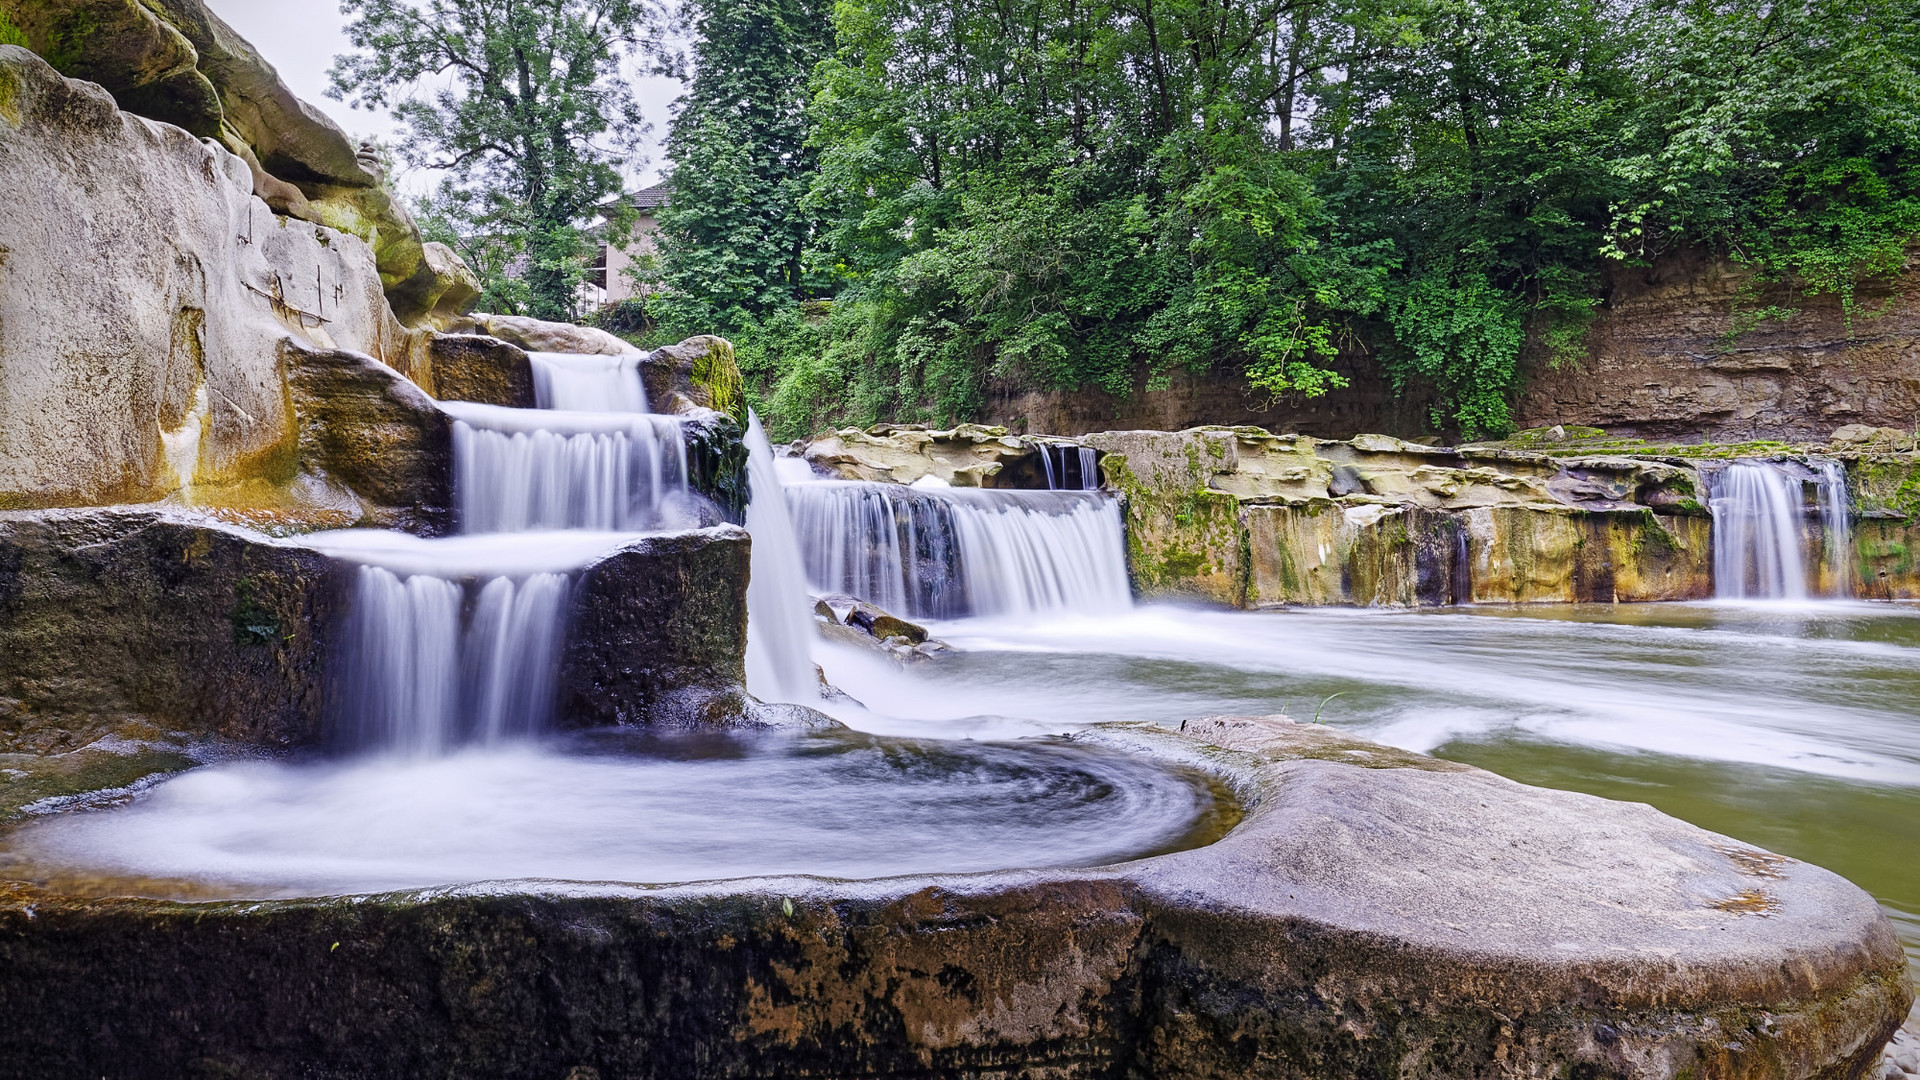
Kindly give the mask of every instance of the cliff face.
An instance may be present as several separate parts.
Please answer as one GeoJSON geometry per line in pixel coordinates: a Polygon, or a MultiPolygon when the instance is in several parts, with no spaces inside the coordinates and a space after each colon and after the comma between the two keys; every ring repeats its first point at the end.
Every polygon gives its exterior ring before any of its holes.
{"type": "Polygon", "coordinates": [[[1837,296],[1810,297],[1786,284],[1755,288],[1751,272],[1723,261],[1682,254],[1645,269],[1623,269],[1616,274],[1609,303],[1591,328],[1587,362],[1555,370],[1537,364],[1530,372],[1515,414],[1524,428],[1563,424],[1601,427],[1615,434],[1657,438],[1824,440],[1844,424],[1911,429],[1920,421],[1920,254],[1916,250],[1901,274],[1862,286],[1850,324],[1837,296]],[[1754,313],[1770,308],[1792,310],[1785,319],[1758,320],[1754,313]]]}
{"type": "Polygon", "coordinates": [[[152,500],[189,486],[291,480],[299,463],[296,424],[280,359],[282,342],[367,353],[403,367],[415,338],[390,313],[372,250],[358,237],[273,213],[255,197],[249,165],[213,141],[121,111],[98,85],[65,79],[34,53],[0,45],[0,187],[9,202],[0,219],[0,507],[25,508],[152,500]]]}
{"type": "MultiPolygon", "coordinates": [[[[1755,289],[1750,271],[1720,260],[1683,253],[1647,268],[1623,268],[1614,275],[1610,297],[1592,325],[1585,361],[1556,369],[1537,359],[1528,363],[1515,414],[1519,427],[1588,426],[1623,435],[1667,439],[1823,441],[1847,423],[1912,430],[1920,420],[1920,248],[1903,273],[1862,286],[1850,325],[1837,296],[1808,297],[1789,284],[1755,289]],[[1792,310],[1785,319],[1758,319],[1755,314],[1769,308],[1792,310]]],[[[1273,432],[1339,439],[1370,432],[1413,438],[1431,434],[1427,400],[1417,389],[1396,397],[1376,357],[1356,350],[1342,355],[1334,365],[1353,385],[1312,401],[1282,401],[1260,409],[1237,371],[1178,372],[1160,389],[1147,390],[1144,380],[1124,399],[1092,388],[1069,391],[1023,391],[1003,387],[990,393],[981,422],[1024,432],[1066,435],[1109,429],[1178,430],[1199,425],[1258,426],[1273,432]]]]}
{"type": "Polygon", "coordinates": [[[1427,435],[1427,399],[1415,391],[1404,399],[1394,394],[1376,356],[1355,350],[1343,353],[1331,366],[1352,384],[1316,399],[1267,401],[1249,391],[1244,377],[1235,370],[1177,371],[1170,374],[1164,387],[1149,390],[1144,374],[1128,396],[1120,397],[1095,388],[1037,391],[1001,386],[990,390],[980,423],[1022,433],[1066,435],[1105,430],[1178,430],[1205,425],[1258,426],[1277,433],[1299,433],[1324,438],[1344,438],[1360,432],[1383,433],[1410,438],[1427,435]]]}

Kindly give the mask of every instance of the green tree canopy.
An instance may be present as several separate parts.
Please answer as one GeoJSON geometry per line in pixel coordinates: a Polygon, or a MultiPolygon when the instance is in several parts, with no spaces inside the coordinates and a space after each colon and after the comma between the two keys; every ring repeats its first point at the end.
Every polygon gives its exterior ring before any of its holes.
{"type": "Polygon", "coordinates": [[[622,63],[642,54],[656,57],[663,12],[652,0],[426,0],[342,0],[354,52],[336,59],[331,95],[365,107],[388,107],[409,131],[399,150],[408,164],[450,173],[439,192],[424,208],[430,233],[457,243],[486,277],[491,301],[547,318],[569,318],[584,265],[581,230],[601,215],[623,186],[619,166],[633,154],[644,121],[621,72],[622,63]]]}
{"type": "MultiPolygon", "coordinates": [[[[1897,267],[1920,228],[1920,0],[903,0],[839,0],[832,52],[814,66],[804,103],[809,151],[793,155],[790,128],[771,142],[726,114],[706,127],[726,137],[677,143],[678,165],[743,193],[762,189],[724,178],[744,160],[778,161],[790,182],[805,176],[809,239],[796,258],[784,233],[777,276],[771,246],[735,278],[725,261],[759,249],[731,242],[751,229],[681,230],[675,259],[713,271],[673,278],[675,297],[723,316],[783,438],[829,423],[967,418],[995,387],[1129,390],[1187,367],[1240,372],[1253,402],[1342,392],[1341,354],[1367,355],[1399,390],[1434,403],[1433,427],[1472,437],[1506,432],[1526,357],[1577,362],[1612,268],[1688,246],[1741,259],[1767,277],[1850,298],[1858,281],[1897,267]]],[[[701,0],[718,27],[732,0],[701,0]]]]}
{"type": "Polygon", "coordinates": [[[816,168],[816,152],[810,144],[805,91],[814,66],[830,52],[832,33],[828,4],[815,0],[688,0],[696,36],[691,83],[672,124],[666,150],[674,165],[667,179],[673,193],[661,213],[659,280],[667,286],[665,301],[686,306],[673,316],[689,324],[728,325],[767,314],[815,294],[824,283],[807,263],[818,229],[817,217],[803,202],[816,168]]]}

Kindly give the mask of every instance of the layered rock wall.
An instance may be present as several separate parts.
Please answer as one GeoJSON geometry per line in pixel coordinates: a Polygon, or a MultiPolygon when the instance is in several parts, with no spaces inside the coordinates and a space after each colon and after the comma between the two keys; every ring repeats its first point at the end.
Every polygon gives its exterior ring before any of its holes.
{"type": "Polygon", "coordinates": [[[1521,427],[1576,424],[1600,427],[1619,434],[1658,438],[1823,440],[1845,424],[1913,430],[1920,424],[1920,249],[1915,249],[1902,273],[1863,283],[1850,313],[1836,296],[1809,296],[1790,283],[1760,284],[1745,267],[1685,253],[1647,267],[1616,269],[1608,304],[1592,326],[1585,361],[1557,369],[1538,363],[1530,368],[1516,411],[1521,427]],[[1791,312],[1784,318],[1758,318],[1769,310],[1791,312]]]}
{"type": "Polygon", "coordinates": [[[1213,428],[1174,432],[1114,432],[1081,437],[1102,452],[1107,481],[1126,498],[1130,563],[1137,591],[1144,597],[1193,599],[1246,607],[1293,605],[1433,606],[1446,604],[1697,599],[1713,595],[1710,526],[1694,470],[1668,462],[1613,456],[1560,458],[1502,450],[1442,449],[1375,435],[1328,443],[1301,436],[1275,436],[1256,428],[1213,428]]]}

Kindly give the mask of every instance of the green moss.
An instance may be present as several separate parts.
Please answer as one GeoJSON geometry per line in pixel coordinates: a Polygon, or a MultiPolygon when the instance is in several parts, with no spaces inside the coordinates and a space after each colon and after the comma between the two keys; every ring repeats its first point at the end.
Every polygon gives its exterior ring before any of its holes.
{"type": "Polygon", "coordinates": [[[692,361],[691,380],[695,386],[705,388],[710,395],[711,407],[741,423],[745,423],[744,404],[744,384],[731,345],[722,340],[715,339],[705,352],[692,361]]]}
{"type": "Polygon", "coordinates": [[[99,27],[89,10],[70,10],[55,26],[43,58],[64,75],[75,76],[83,66],[88,50],[88,45],[98,32],[99,27]]]}
{"type": "Polygon", "coordinates": [[[1883,456],[1856,461],[1849,477],[1849,487],[1858,508],[1864,513],[1896,515],[1909,523],[1920,522],[1920,458],[1883,456]]]}
{"type": "Polygon", "coordinates": [[[282,636],[282,629],[277,615],[259,601],[256,584],[249,578],[242,577],[235,582],[236,602],[230,616],[236,644],[259,646],[271,645],[282,636]]]}
{"type": "MultiPolygon", "coordinates": [[[[20,90],[19,76],[9,67],[0,65],[0,119],[17,128],[23,120],[23,114],[18,101],[20,90]]],[[[0,246],[0,263],[4,262],[8,250],[0,246]]]]}
{"type": "Polygon", "coordinates": [[[1681,546],[1677,538],[1662,525],[1651,509],[1642,511],[1639,519],[1626,524],[1630,534],[1626,547],[1634,557],[1650,555],[1657,557],[1669,556],[1680,550],[1681,546]]]}

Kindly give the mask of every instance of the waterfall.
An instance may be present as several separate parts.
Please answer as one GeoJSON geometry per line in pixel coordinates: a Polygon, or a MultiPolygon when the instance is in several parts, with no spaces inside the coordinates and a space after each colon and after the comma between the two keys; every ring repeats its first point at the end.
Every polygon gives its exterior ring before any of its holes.
{"type": "Polygon", "coordinates": [[[1714,574],[1716,595],[1724,599],[1804,599],[1807,594],[1807,571],[1804,564],[1802,528],[1805,516],[1801,481],[1773,462],[1739,461],[1708,474],[1709,501],[1713,524],[1714,574]]]}
{"type": "Polygon", "coordinates": [[[565,628],[569,582],[565,573],[534,573],[520,579],[498,576],[467,583],[425,573],[400,574],[379,565],[359,567],[340,689],[340,737],[354,749],[379,749],[415,755],[435,755],[461,743],[494,741],[541,731],[550,719],[565,628]]]}
{"type": "Polygon", "coordinates": [[[644,354],[635,353],[616,356],[530,352],[529,356],[538,408],[546,410],[645,413],[650,409],[638,368],[644,354]]]}
{"type": "Polygon", "coordinates": [[[927,618],[1123,610],[1132,605],[1118,502],[1097,493],[902,487],[888,484],[825,481],[788,488],[787,499],[810,581],[819,591],[846,592],[898,614],[927,618]]]}
{"type": "Polygon", "coordinates": [[[1831,580],[1830,595],[1843,598],[1851,595],[1851,570],[1852,550],[1849,497],[1844,470],[1838,462],[1816,458],[1809,463],[1817,470],[1818,491],[1825,549],[1831,580]]]}
{"type": "Polygon", "coordinates": [[[638,530],[662,527],[685,501],[687,489],[686,447],[679,420],[644,413],[576,412],[513,409],[447,401],[441,407],[454,418],[455,502],[462,530],[469,533],[524,531],[538,529],[638,530]]]}
{"type": "Polygon", "coordinates": [[[747,596],[749,625],[746,662],[748,691],[764,701],[803,703],[818,701],[818,685],[809,647],[814,634],[800,552],[770,443],[756,414],[750,413],[746,437],[750,499],[746,512],[746,526],[752,538],[750,575],[747,596]]]}
{"type": "Polygon", "coordinates": [[[1041,443],[1039,448],[1044,475],[1048,490],[1099,490],[1100,478],[1097,465],[1097,452],[1090,447],[1061,443],[1041,443]],[[1074,451],[1073,457],[1069,458],[1069,451],[1074,451]],[[1059,461],[1055,463],[1056,451],[1059,461]]]}

